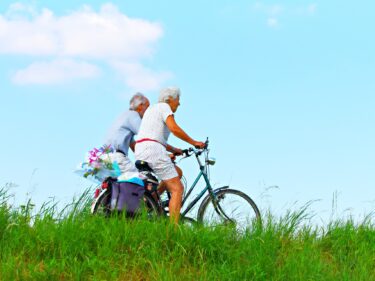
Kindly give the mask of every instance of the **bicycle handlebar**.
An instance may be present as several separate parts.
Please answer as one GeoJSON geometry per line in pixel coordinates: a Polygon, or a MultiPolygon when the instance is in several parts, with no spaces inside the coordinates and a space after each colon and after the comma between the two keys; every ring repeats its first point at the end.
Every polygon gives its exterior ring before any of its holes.
{"type": "Polygon", "coordinates": [[[187,149],[184,149],[182,150],[182,154],[179,154],[173,153],[174,156],[180,156],[184,155],[184,158],[187,158],[193,155],[194,154],[198,156],[202,154],[204,151],[208,149],[208,143],[209,145],[208,137],[205,142],[205,146],[203,148],[191,147],[187,149]]]}
{"type": "Polygon", "coordinates": [[[197,148],[191,147],[187,149],[183,149],[182,151],[182,155],[185,155],[185,157],[190,157],[193,153],[197,155],[199,155],[204,151],[208,149],[208,146],[209,142],[207,137],[207,140],[206,140],[204,148],[197,148]]]}

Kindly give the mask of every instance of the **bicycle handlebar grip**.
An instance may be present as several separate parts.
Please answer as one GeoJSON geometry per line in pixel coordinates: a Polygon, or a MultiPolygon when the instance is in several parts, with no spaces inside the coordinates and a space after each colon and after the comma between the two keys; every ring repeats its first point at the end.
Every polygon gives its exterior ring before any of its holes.
{"type": "Polygon", "coordinates": [[[185,149],[181,151],[183,152],[182,153],[186,155],[187,157],[189,154],[189,149],[185,149]]]}

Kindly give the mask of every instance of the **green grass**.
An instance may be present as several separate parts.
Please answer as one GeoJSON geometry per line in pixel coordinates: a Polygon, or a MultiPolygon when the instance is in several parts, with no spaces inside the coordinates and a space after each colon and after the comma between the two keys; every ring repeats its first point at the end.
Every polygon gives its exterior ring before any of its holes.
{"type": "Polygon", "coordinates": [[[333,222],[323,228],[307,226],[307,208],[303,208],[297,212],[290,212],[280,219],[276,219],[269,214],[265,215],[263,227],[256,225],[246,233],[239,234],[230,226],[213,228],[184,226],[174,227],[165,220],[151,222],[144,219],[130,221],[120,217],[107,219],[90,215],[85,207],[85,196],[58,214],[53,204],[46,204],[35,213],[30,202],[21,208],[15,209],[8,206],[5,192],[0,190],[0,252],[0,280],[375,280],[375,229],[369,218],[358,224],[350,220],[333,222]]]}

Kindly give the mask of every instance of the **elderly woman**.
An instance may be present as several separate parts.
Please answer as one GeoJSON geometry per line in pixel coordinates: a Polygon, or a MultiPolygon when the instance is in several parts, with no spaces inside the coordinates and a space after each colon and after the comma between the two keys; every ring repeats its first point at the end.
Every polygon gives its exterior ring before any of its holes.
{"type": "Polygon", "coordinates": [[[149,107],[144,114],[138,135],[139,139],[136,141],[135,156],[137,160],[146,161],[158,177],[162,180],[161,184],[161,188],[166,187],[171,194],[171,198],[169,204],[170,217],[172,222],[178,223],[180,213],[183,191],[183,185],[178,174],[182,174],[181,170],[174,165],[168,153],[181,154],[181,150],[166,143],[171,132],[177,137],[186,142],[196,147],[203,148],[205,143],[193,139],[178,126],[174,118],[175,113],[180,104],[180,89],[175,87],[170,87],[161,90],[158,103],[149,107]]]}

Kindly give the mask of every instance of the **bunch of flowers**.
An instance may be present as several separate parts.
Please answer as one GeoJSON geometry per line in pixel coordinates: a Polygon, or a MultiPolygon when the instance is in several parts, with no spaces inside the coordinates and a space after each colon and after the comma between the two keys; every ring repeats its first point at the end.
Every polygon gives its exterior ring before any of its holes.
{"type": "Polygon", "coordinates": [[[80,167],[81,174],[86,178],[90,176],[94,177],[96,180],[103,181],[107,177],[116,177],[120,175],[120,171],[117,162],[113,160],[112,156],[115,151],[111,145],[105,145],[99,148],[94,148],[90,151],[88,153],[86,161],[81,164],[80,167]]]}

